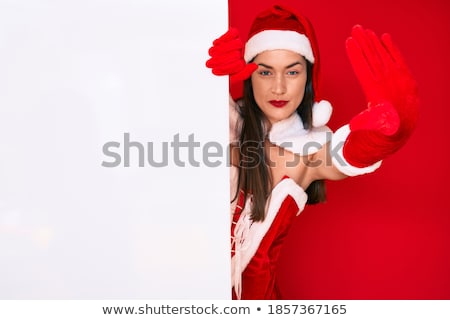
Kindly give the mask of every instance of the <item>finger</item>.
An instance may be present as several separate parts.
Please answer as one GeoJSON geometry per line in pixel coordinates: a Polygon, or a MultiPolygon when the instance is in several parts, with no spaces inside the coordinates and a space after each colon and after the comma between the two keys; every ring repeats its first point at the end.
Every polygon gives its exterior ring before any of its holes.
{"type": "Polygon", "coordinates": [[[241,52],[241,51],[243,47],[242,41],[239,39],[235,39],[228,42],[219,45],[215,45],[210,48],[208,52],[210,56],[212,56],[220,54],[224,54],[231,51],[237,51],[241,52]]]}
{"type": "Polygon", "coordinates": [[[352,36],[358,44],[366,60],[368,65],[372,72],[375,78],[376,78],[380,69],[381,63],[380,58],[376,51],[374,40],[377,40],[376,36],[373,32],[369,30],[364,30],[359,24],[352,29],[352,36]]]}
{"type": "Polygon", "coordinates": [[[234,39],[239,38],[239,31],[235,28],[230,28],[229,30],[220,37],[216,39],[213,41],[213,45],[218,45],[224,43],[225,43],[234,39]]]}
{"type": "Polygon", "coordinates": [[[382,35],[381,40],[391,58],[396,65],[403,70],[408,72],[408,74],[410,74],[409,70],[403,56],[397,46],[393,43],[391,35],[386,33],[382,35]]]}
{"type": "Polygon", "coordinates": [[[241,69],[242,71],[242,65],[237,64],[239,63],[234,63],[228,65],[219,67],[211,68],[212,69],[212,73],[216,75],[228,75],[238,73],[241,69]]]}
{"type": "Polygon", "coordinates": [[[238,63],[244,64],[244,60],[240,58],[240,56],[239,52],[231,52],[225,55],[216,55],[210,58],[207,62],[207,67],[212,68],[225,66],[229,64],[238,63]]]}
{"type": "Polygon", "coordinates": [[[367,34],[369,38],[370,37],[374,50],[379,58],[383,66],[388,66],[393,64],[394,60],[384,43],[382,42],[380,38],[378,38],[374,32],[370,30],[367,30],[367,34]]]}
{"type": "Polygon", "coordinates": [[[367,40],[370,44],[372,50],[371,51],[372,56],[369,57],[371,66],[375,74],[378,75],[385,71],[386,67],[392,66],[392,60],[386,49],[378,37],[373,31],[369,29],[365,31],[367,38],[367,40]]]}
{"type": "Polygon", "coordinates": [[[365,31],[361,25],[355,25],[352,29],[351,35],[353,39],[357,42],[362,52],[366,58],[371,57],[369,56],[373,54],[373,49],[365,31]]]}
{"type": "Polygon", "coordinates": [[[245,63],[242,61],[234,61],[226,64],[222,64],[219,66],[212,68],[212,70],[213,74],[220,75],[234,74],[239,72],[245,68],[245,63]]]}
{"type": "Polygon", "coordinates": [[[347,55],[349,58],[351,64],[356,76],[361,83],[364,83],[369,80],[373,78],[372,70],[368,64],[366,58],[363,53],[361,48],[358,43],[353,37],[349,37],[346,41],[346,47],[347,55]]]}
{"type": "Polygon", "coordinates": [[[405,61],[403,56],[397,46],[393,42],[391,36],[388,34],[383,34],[381,39],[388,52],[391,56],[399,72],[402,76],[403,80],[402,81],[406,89],[406,86],[411,93],[417,94],[417,84],[408,66],[405,61]]]}

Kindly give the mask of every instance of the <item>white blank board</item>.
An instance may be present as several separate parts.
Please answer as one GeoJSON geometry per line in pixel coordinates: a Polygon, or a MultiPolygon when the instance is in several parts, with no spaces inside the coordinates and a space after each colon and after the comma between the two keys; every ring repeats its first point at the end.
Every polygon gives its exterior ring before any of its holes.
{"type": "Polygon", "coordinates": [[[227,79],[213,76],[204,64],[212,41],[227,28],[227,1],[74,0],[70,1],[0,0],[0,299],[228,299],[230,294],[229,263],[229,184],[226,155],[228,119],[228,98],[227,79]]]}

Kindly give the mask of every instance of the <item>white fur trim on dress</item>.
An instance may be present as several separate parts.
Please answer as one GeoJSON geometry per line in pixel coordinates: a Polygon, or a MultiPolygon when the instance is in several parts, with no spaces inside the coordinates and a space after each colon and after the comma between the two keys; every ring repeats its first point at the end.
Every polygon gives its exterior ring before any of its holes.
{"type": "Polygon", "coordinates": [[[266,30],[256,34],[250,38],[246,44],[244,58],[246,62],[250,61],[257,55],[262,52],[270,50],[283,49],[290,50],[300,54],[313,64],[315,60],[309,39],[304,35],[294,31],[288,30],[266,30]]]}
{"type": "Polygon", "coordinates": [[[343,147],[345,142],[347,138],[350,133],[349,125],[345,125],[336,131],[333,135],[331,143],[332,162],[335,167],[341,172],[348,176],[355,176],[370,173],[376,170],[381,166],[382,160],[379,161],[367,167],[360,168],[353,166],[347,162],[343,155],[343,147]]]}
{"type": "Polygon", "coordinates": [[[250,218],[251,212],[251,197],[248,198],[243,212],[242,212],[235,228],[235,232],[234,236],[235,242],[235,254],[232,259],[231,263],[232,277],[232,284],[239,300],[241,296],[241,275],[256,252],[263,238],[268,231],[287,196],[291,196],[295,201],[299,209],[297,216],[303,210],[307,200],[307,195],[301,187],[291,178],[286,178],[279,182],[272,191],[271,196],[266,211],[266,215],[264,221],[253,222],[250,218]]]}
{"type": "Polygon", "coordinates": [[[303,122],[299,115],[296,112],[288,118],[280,121],[273,124],[268,136],[270,141],[278,146],[279,146],[294,153],[302,156],[316,153],[325,144],[331,139],[332,131],[327,126],[315,127],[309,130],[304,129],[303,122]]]}

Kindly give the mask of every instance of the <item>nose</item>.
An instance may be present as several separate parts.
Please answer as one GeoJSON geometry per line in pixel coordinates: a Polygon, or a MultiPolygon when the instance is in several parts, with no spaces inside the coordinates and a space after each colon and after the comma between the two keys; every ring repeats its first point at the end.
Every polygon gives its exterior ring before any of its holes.
{"type": "Polygon", "coordinates": [[[286,93],[286,80],[283,74],[279,74],[275,77],[274,78],[272,86],[272,93],[277,95],[281,95],[285,93],[286,93]]]}

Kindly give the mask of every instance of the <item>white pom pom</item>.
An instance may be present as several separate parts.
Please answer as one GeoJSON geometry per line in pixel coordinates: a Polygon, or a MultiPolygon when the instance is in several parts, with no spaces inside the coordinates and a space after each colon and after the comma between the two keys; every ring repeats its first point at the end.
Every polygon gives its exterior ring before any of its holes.
{"type": "Polygon", "coordinates": [[[313,106],[312,113],[313,127],[320,127],[326,125],[331,117],[332,109],[331,103],[325,100],[321,100],[320,102],[315,102],[313,106]]]}

